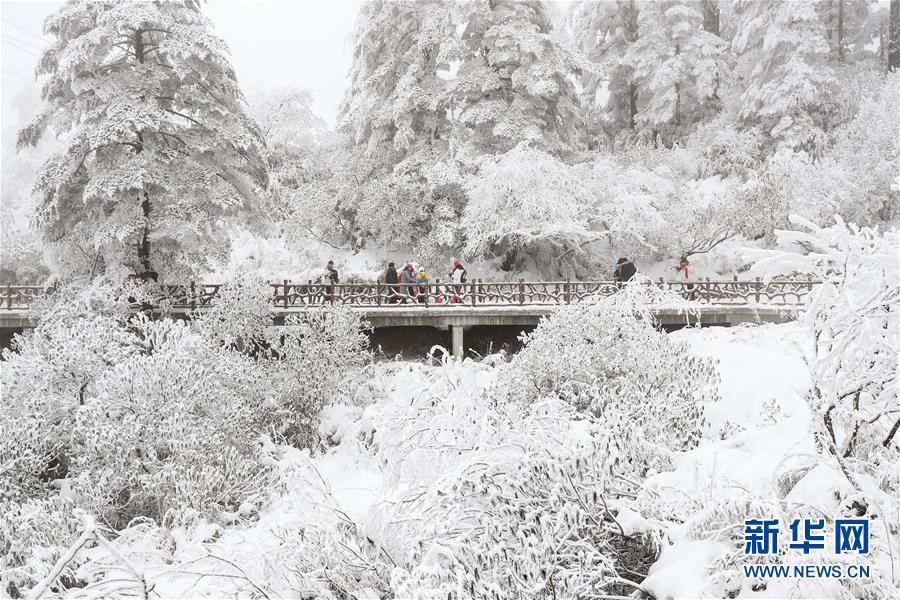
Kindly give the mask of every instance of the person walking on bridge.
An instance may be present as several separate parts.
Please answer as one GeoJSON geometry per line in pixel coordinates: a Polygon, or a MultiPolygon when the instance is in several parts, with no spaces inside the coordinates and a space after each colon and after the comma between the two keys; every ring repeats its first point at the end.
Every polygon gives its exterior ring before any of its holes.
{"type": "Polygon", "coordinates": [[[333,302],[334,295],[334,285],[339,283],[338,271],[334,267],[334,262],[330,259],[326,266],[326,270],[325,277],[329,285],[326,288],[326,301],[333,302]]]}
{"type": "Polygon", "coordinates": [[[396,302],[398,298],[397,288],[396,286],[399,281],[398,275],[393,262],[389,262],[384,278],[384,283],[388,285],[387,298],[388,303],[392,304],[396,302]]]}
{"type": "Polygon", "coordinates": [[[614,281],[618,283],[626,283],[632,280],[636,273],[637,269],[633,262],[626,258],[619,258],[613,274],[614,281]]]}
{"type": "Polygon", "coordinates": [[[459,259],[453,259],[453,268],[450,274],[450,277],[453,284],[453,295],[450,300],[450,303],[457,303],[462,301],[462,294],[463,284],[465,284],[467,279],[467,272],[461,263],[459,259]]]}
{"type": "Polygon", "coordinates": [[[415,296],[415,291],[414,289],[416,281],[416,277],[412,263],[408,262],[405,266],[400,275],[400,293],[404,303],[411,296],[415,296]]]}

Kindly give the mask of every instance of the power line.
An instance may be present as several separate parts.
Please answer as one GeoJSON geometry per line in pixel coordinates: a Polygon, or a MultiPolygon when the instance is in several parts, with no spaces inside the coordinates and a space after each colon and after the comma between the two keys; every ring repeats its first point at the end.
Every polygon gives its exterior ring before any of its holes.
{"type": "Polygon", "coordinates": [[[29,41],[20,39],[12,36],[8,34],[4,34],[7,38],[15,42],[25,45],[33,47],[39,50],[43,50],[45,46],[40,46],[29,41]]]}
{"type": "Polygon", "coordinates": [[[7,44],[12,47],[31,55],[37,58],[41,58],[41,55],[40,55],[25,47],[16,44],[12,42],[7,39],[2,39],[2,42],[7,44]]]}
{"type": "Polygon", "coordinates": [[[34,81],[33,80],[14,72],[6,70],[7,69],[1,69],[2,73],[21,79],[29,83],[34,83],[34,81]]]}
{"type": "Polygon", "coordinates": [[[26,28],[12,22],[7,19],[3,18],[2,22],[23,32],[34,37],[35,38],[43,42],[47,42],[43,37],[32,32],[26,28]]]}

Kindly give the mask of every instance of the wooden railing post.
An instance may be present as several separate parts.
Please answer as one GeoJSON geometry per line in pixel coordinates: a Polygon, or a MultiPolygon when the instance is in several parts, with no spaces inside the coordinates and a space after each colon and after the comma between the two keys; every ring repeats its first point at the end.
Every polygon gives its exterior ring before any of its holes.
{"type": "Polygon", "coordinates": [[[289,284],[290,286],[289,280],[285,279],[283,282],[283,306],[286,310],[289,306],[289,284]]]}
{"type": "Polygon", "coordinates": [[[189,294],[190,292],[190,307],[193,312],[196,308],[196,289],[195,282],[192,280],[190,283],[189,294]]]}
{"type": "Polygon", "coordinates": [[[756,276],[755,281],[755,302],[759,304],[760,300],[761,278],[756,276]]]}
{"type": "Polygon", "coordinates": [[[10,311],[12,308],[12,287],[10,283],[8,283],[7,286],[7,307],[10,311]]]}
{"type": "Polygon", "coordinates": [[[564,285],[564,300],[566,304],[569,304],[571,300],[571,281],[567,278],[564,285]]]}
{"type": "Polygon", "coordinates": [[[519,283],[519,304],[522,305],[524,304],[525,300],[524,283],[524,279],[520,278],[519,283]]]}
{"type": "Polygon", "coordinates": [[[378,306],[381,306],[382,302],[381,285],[380,281],[376,283],[376,301],[378,306]]]}
{"type": "Polygon", "coordinates": [[[708,277],[706,278],[705,279],[705,300],[708,305],[710,303],[711,293],[711,287],[710,278],[708,277]]]}
{"type": "Polygon", "coordinates": [[[476,281],[478,280],[473,279],[469,284],[471,300],[471,305],[474,307],[476,304],[476,281]]]}

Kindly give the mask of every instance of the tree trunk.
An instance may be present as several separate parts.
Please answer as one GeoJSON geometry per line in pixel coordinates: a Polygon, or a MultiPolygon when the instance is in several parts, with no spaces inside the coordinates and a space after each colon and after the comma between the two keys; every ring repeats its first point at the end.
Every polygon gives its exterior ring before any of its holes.
{"type": "Polygon", "coordinates": [[[844,60],[843,36],[844,20],[844,0],[838,0],[838,12],[837,35],[837,41],[838,57],[840,61],[844,60]]]}
{"type": "Polygon", "coordinates": [[[720,36],[720,12],[718,2],[718,0],[703,0],[703,26],[704,30],[717,36],[720,36]]]}
{"type": "MultiPolygon", "coordinates": [[[[151,204],[148,191],[144,189],[142,194],[141,203],[141,207],[144,223],[140,242],[138,246],[138,260],[145,272],[150,271],[152,267],[150,257],[149,226],[150,222],[151,204]]],[[[145,49],[143,37],[144,31],[138,28],[134,33],[133,41],[135,57],[139,64],[143,64],[145,60],[145,49]]],[[[142,132],[138,131],[136,135],[138,142],[138,146],[136,150],[139,153],[143,151],[143,139],[142,132]]]]}
{"type": "MultiPolygon", "coordinates": [[[[624,12],[624,36],[629,45],[633,44],[638,40],[639,34],[639,10],[637,4],[633,0],[627,5],[621,7],[624,12]]],[[[629,125],[633,131],[636,127],[636,121],[638,94],[637,84],[633,81],[629,81],[628,86],[628,103],[629,125]]]]}
{"type": "Polygon", "coordinates": [[[890,6],[888,56],[888,71],[893,71],[900,68],[900,0],[891,0],[890,6]]]}
{"type": "Polygon", "coordinates": [[[636,127],[637,99],[637,85],[631,81],[628,86],[629,116],[629,125],[633,131],[636,127]]]}

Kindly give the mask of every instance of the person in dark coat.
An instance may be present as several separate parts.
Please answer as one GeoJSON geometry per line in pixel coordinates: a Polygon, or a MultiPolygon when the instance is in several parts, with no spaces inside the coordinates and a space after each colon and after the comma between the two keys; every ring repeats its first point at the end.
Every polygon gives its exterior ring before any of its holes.
{"type": "Polygon", "coordinates": [[[397,288],[395,287],[398,282],[398,276],[394,262],[389,262],[384,278],[384,283],[388,285],[387,298],[388,303],[395,303],[397,300],[397,288]]]}
{"type": "Polygon", "coordinates": [[[334,264],[332,260],[329,260],[326,266],[326,272],[325,276],[327,281],[329,284],[326,288],[326,301],[333,302],[334,285],[339,283],[338,271],[334,268],[334,264]]]}
{"type": "Polygon", "coordinates": [[[613,276],[615,282],[624,283],[629,281],[633,278],[637,271],[636,267],[633,262],[626,258],[619,258],[613,276]]]}
{"type": "Polygon", "coordinates": [[[416,292],[416,277],[414,268],[411,263],[407,263],[400,275],[400,284],[401,282],[400,293],[405,303],[407,297],[414,296],[416,292]]]}

